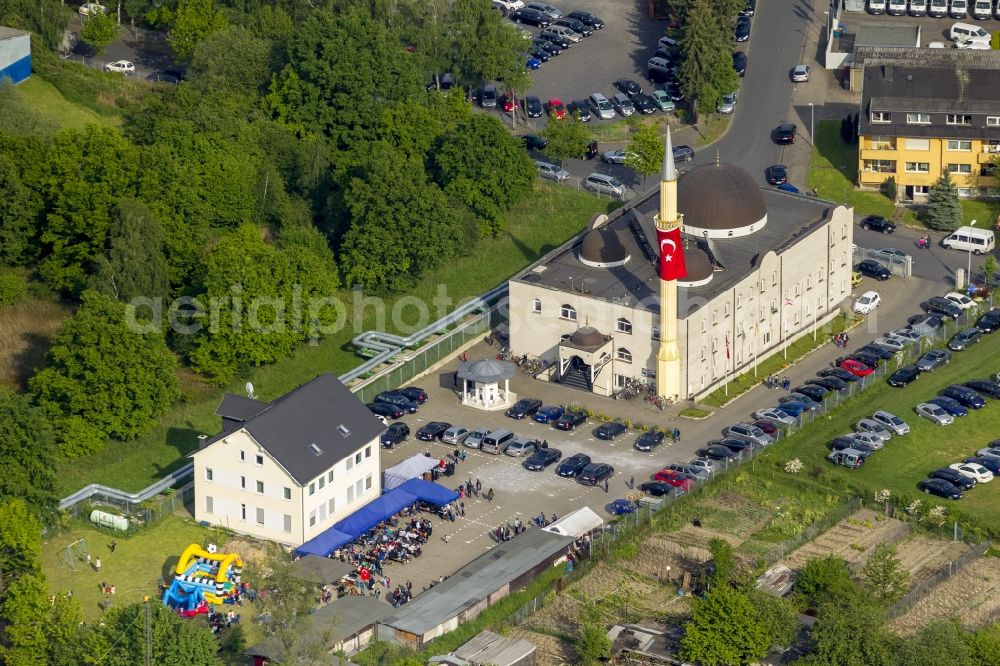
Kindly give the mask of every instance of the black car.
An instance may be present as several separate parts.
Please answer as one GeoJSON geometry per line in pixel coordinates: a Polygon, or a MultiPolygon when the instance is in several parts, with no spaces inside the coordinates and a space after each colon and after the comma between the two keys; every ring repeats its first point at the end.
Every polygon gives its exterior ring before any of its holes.
{"type": "Polygon", "coordinates": [[[668,82],[663,88],[673,102],[680,102],[684,100],[684,96],[679,84],[675,82],[668,82]]]}
{"type": "Polygon", "coordinates": [[[824,387],[813,384],[806,384],[792,389],[792,391],[805,395],[813,400],[817,402],[822,402],[829,391],[824,387]]]}
{"type": "Polygon", "coordinates": [[[567,106],[567,111],[570,116],[575,118],[582,122],[589,122],[592,118],[589,105],[586,101],[580,100],[573,100],[567,106]]]}
{"type": "Polygon", "coordinates": [[[747,64],[747,57],[745,52],[739,51],[733,53],[732,57],[734,70],[742,77],[745,75],[747,64]]]}
{"type": "Polygon", "coordinates": [[[983,333],[991,333],[1000,328],[1000,309],[993,309],[979,318],[976,323],[976,328],[980,329],[983,333]]]}
{"type": "Polygon", "coordinates": [[[831,375],[829,376],[807,380],[805,384],[811,384],[823,387],[830,391],[834,391],[845,392],[848,388],[848,383],[836,376],[831,375]]]}
{"type": "Polygon", "coordinates": [[[965,382],[964,386],[974,390],[980,394],[987,396],[993,399],[1000,399],[1000,384],[989,380],[973,380],[965,382]]]}
{"type": "Polygon", "coordinates": [[[418,410],[419,406],[417,402],[410,399],[409,397],[398,391],[385,391],[376,395],[375,400],[376,403],[381,402],[396,405],[403,409],[405,412],[414,413],[418,410]]]}
{"type": "Polygon", "coordinates": [[[848,359],[857,361],[872,368],[875,368],[885,362],[880,357],[869,353],[859,351],[853,354],[837,359],[837,366],[841,365],[842,361],[848,359]]]}
{"type": "Polygon", "coordinates": [[[638,111],[642,114],[652,114],[657,112],[657,108],[652,99],[649,95],[642,93],[632,96],[631,100],[637,111],[638,111]]]}
{"type": "Polygon", "coordinates": [[[985,401],[977,392],[970,388],[961,385],[953,384],[939,391],[939,395],[950,398],[957,401],[966,408],[979,409],[985,406],[985,401]]]}
{"type": "Polygon", "coordinates": [[[915,365],[907,365],[896,370],[887,380],[889,385],[895,387],[904,387],[915,380],[920,377],[920,372],[915,365]]]}
{"type": "Polygon", "coordinates": [[[755,14],[756,0],[747,0],[746,4],[742,10],[740,10],[740,15],[747,16],[752,16],[755,14]]]}
{"type": "Polygon", "coordinates": [[[714,446],[722,446],[730,450],[731,454],[739,456],[752,450],[753,446],[752,442],[734,437],[726,437],[720,440],[714,440],[709,442],[709,447],[714,446]]]}
{"type": "Polygon", "coordinates": [[[775,439],[780,427],[780,424],[769,419],[756,419],[750,423],[775,439]]]}
{"type": "Polygon", "coordinates": [[[709,444],[706,448],[700,451],[699,455],[711,460],[721,461],[724,460],[731,460],[740,457],[727,447],[717,444],[709,444]]]}
{"type": "Polygon", "coordinates": [[[615,81],[613,85],[619,91],[629,96],[640,94],[642,91],[641,86],[633,80],[624,78],[615,81]]]}
{"type": "Polygon", "coordinates": [[[907,319],[908,325],[912,328],[916,326],[925,326],[936,331],[942,324],[941,318],[932,314],[913,315],[907,319]]]}
{"type": "Polygon", "coordinates": [[[533,45],[529,48],[529,52],[531,56],[542,62],[548,62],[553,55],[539,46],[533,45]]]}
{"type": "Polygon", "coordinates": [[[867,216],[860,221],[861,228],[869,230],[876,231],[886,234],[893,233],[896,229],[895,223],[881,216],[867,216]]]}
{"type": "Polygon", "coordinates": [[[548,40],[536,38],[532,41],[534,45],[544,50],[553,56],[557,56],[561,54],[563,48],[556,44],[555,44],[548,40]]]}
{"type": "Polygon", "coordinates": [[[651,430],[641,434],[637,439],[634,445],[637,450],[642,451],[651,451],[662,443],[665,435],[664,431],[656,430],[651,430]]]}
{"type": "Polygon", "coordinates": [[[966,492],[976,486],[976,481],[949,467],[943,467],[933,471],[927,475],[930,478],[942,479],[966,492]]]}
{"type": "Polygon", "coordinates": [[[387,429],[380,437],[380,443],[383,448],[393,448],[407,439],[410,433],[410,429],[408,425],[404,423],[394,423],[389,425],[387,429]]]}
{"type": "Polygon", "coordinates": [[[550,16],[541,11],[526,7],[523,7],[510,13],[509,18],[516,23],[524,23],[542,28],[547,28],[550,24],[550,16]]]}
{"type": "Polygon", "coordinates": [[[924,304],[923,308],[926,312],[946,316],[956,321],[962,313],[962,309],[950,301],[942,297],[935,296],[927,300],[924,304]]]}
{"type": "Polygon", "coordinates": [[[627,431],[627,426],[623,423],[614,421],[612,422],[604,423],[596,428],[593,433],[598,439],[607,440],[613,440],[622,434],[627,431]]]}
{"type": "Polygon", "coordinates": [[[838,367],[833,368],[828,368],[817,372],[817,376],[824,378],[833,377],[848,383],[852,383],[860,380],[860,377],[848,371],[838,367]]]}
{"type": "Polygon", "coordinates": [[[674,486],[668,483],[656,481],[641,483],[637,488],[644,493],[656,497],[670,496],[674,494],[676,490],[674,486]]]}
{"type": "Polygon", "coordinates": [[[542,151],[547,145],[547,140],[539,136],[532,134],[520,136],[527,150],[533,150],[542,151]]]}
{"type": "Polygon", "coordinates": [[[553,424],[554,428],[567,431],[575,429],[575,427],[585,422],[587,418],[586,412],[580,411],[567,411],[553,424]]]}
{"type": "Polygon", "coordinates": [[[835,451],[839,451],[847,449],[853,449],[858,451],[865,457],[870,456],[874,451],[870,445],[858,441],[851,437],[841,436],[833,439],[829,444],[831,449],[835,451]]]}
{"type": "Polygon", "coordinates": [[[897,352],[894,350],[875,343],[869,343],[859,348],[855,353],[866,353],[876,356],[882,360],[892,360],[897,352]]]}
{"type": "Polygon", "coordinates": [[[686,145],[678,145],[673,148],[672,154],[675,161],[685,163],[694,159],[695,154],[693,149],[686,145]]]}
{"type": "Polygon", "coordinates": [[[984,456],[979,456],[975,457],[966,458],[963,462],[968,463],[972,463],[980,465],[991,471],[995,475],[1000,475],[1000,458],[984,456]]]}
{"type": "Polygon", "coordinates": [[[562,456],[561,450],[550,448],[543,448],[538,450],[524,461],[523,466],[527,469],[533,471],[541,471],[550,465],[560,460],[562,456]]]}
{"type": "Polygon", "coordinates": [[[773,131],[773,139],[776,144],[783,145],[793,144],[794,142],[797,129],[795,124],[789,123],[782,123],[773,131]]]}
{"type": "Polygon", "coordinates": [[[525,398],[519,400],[505,412],[506,416],[515,419],[522,419],[534,415],[542,406],[542,401],[537,399],[529,399],[525,398]]]}
{"type": "Polygon", "coordinates": [[[856,270],[863,275],[869,276],[881,281],[889,279],[892,275],[891,271],[882,264],[873,260],[864,260],[859,263],[856,270]]]}
{"type": "Polygon", "coordinates": [[[396,419],[401,418],[405,412],[401,407],[390,403],[382,402],[375,402],[367,405],[368,409],[373,413],[380,416],[396,419]]]}
{"type": "Polygon", "coordinates": [[[614,473],[614,469],[611,465],[603,463],[589,463],[577,476],[577,481],[582,484],[595,486],[602,482],[611,478],[614,473]]]}
{"type": "Polygon", "coordinates": [[[981,337],[981,332],[976,326],[957,333],[951,338],[947,345],[952,351],[963,351],[973,344],[978,343],[981,337]]]}
{"type": "Polygon", "coordinates": [[[421,388],[411,386],[399,389],[398,392],[406,396],[411,400],[421,404],[425,403],[427,401],[428,397],[427,393],[421,388]]]}
{"type": "Polygon", "coordinates": [[[445,431],[452,427],[452,424],[445,422],[432,421],[421,427],[416,433],[416,438],[422,441],[429,441],[440,440],[445,431]]]}
{"type": "Polygon", "coordinates": [[[574,477],[580,473],[584,468],[591,464],[591,459],[588,455],[581,453],[577,453],[562,461],[556,469],[556,473],[560,476],[569,478],[574,477]]]}
{"type": "Polygon", "coordinates": [[[522,101],[522,107],[529,118],[538,118],[542,116],[544,112],[544,109],[540,99],[536,96],[527,96],[522,101]]]}
{"type": "Polygon", "coordinates": [[[567,17],[581,22],[596,30],[603,29],[605,25],[604,21],[594,14],[582,11],[573,11],[566,14],[567,17]]]}
{"type": "Polygon", "coordinates": [[[968,409],[958,401],[950,397],[942,396],[938,396],[925,402],[939,406],[950,415],[956,417],[968,416],[968,409]]]}
{"type": "Polygon", "coordinates": [[[735,40],[738,42],[744,42],[749,40],[751,29],[751,22],[749,16],[741,15],[738,19],[735,31],[735,40]]]}
{"type": "Polygon", "coordinates": [[[589,142],[585,153],[582,159],[590,160],[595,158],[599,153],[599,147],[598,142],[596,140],[589,142]]]}
{"type": "Polygon", "coordinates": [[[918,484],[918,489],[926,493],[935,495],[944,498],[957,500],[962,498],[963,494],[961,490],[949,482],[942,479],[935,478],[922,481],[918,484]]]}
{"type": "Polygon", "coordinates": [[[590,37],[593,33],[593,28],[587,24],[572,17],[564,17],[555,21],[554,25],[566,27],[583,36],[584,37],[590,37]]]}
{"type": "Polygon", "coordinates": [[[765,176],[768,183],[776,186],[787,182],[788,171],[785,165],[778,164],[767,167],[765,171],[765,176]]]}

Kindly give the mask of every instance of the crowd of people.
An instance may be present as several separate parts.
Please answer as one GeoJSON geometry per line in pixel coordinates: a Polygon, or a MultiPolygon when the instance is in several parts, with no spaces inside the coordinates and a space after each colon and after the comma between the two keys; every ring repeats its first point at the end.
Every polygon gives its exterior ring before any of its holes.
{"type": "Polygon", "coordinates": [[[836,346],[840,348],[846,348],[849,343],[849,337],[847,333],[838,333],[833,336],[833,341],[836,346]]]}
{"type": "Polygon", "coordinates": [[[771,389],[780,388],[787,391],[791,386],[791,380],[787,377],[780,378],[770,374],[764,381],[765,388],[771,389]]]}
{"type": "Polygon", "coordinates": [[[213,634],[218,635],[225,629],[230,627],[235,624],[239,624],[241,619],[240,614],[236,614],[231,607],[226,613],[212,611],[209,606],[208,621],[213,634]]]}
{"type": "Polygon", "coordinates": [[[422,555],[422,548],[433,532],[431,521],[418,515],[416,508],[410,508],[382,522],[365,535],[349,545],[337,549],[327,557],[373,571],[379,575],[383,575],[383,566],[386,561],[406,562],[422,555]],[[403,522],[408,516],[412,516],[409,521],[403,522]]]}

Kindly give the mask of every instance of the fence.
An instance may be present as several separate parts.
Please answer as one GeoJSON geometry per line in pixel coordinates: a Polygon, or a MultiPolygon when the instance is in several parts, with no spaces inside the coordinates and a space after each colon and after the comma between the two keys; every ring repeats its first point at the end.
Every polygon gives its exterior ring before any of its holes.
{"type": "Polygon", "coordinates": [[[181,487],[160,497],[138,501],[111,489],[92,491],[82,498],[65,507],[68,514],[74,518],[86,520],[97,504],[115,508],[130,521],[128,533],[132,533],[142,528],[153,524],[192,501],[194,497],[194,481],[189,481],[181,487]]]}
{"type": "Polygon", "coordinates": [[[957,559],[948,563],[948,567],[933,576],[922,581],[912,588],[902,599],[888,608],[888,615],[890,619],[895,618],[903,614],[932,592],[936,586],[946,581],[963,570],[971,564],[981,558],[990,547],[991,542],[987,540],[978,544],[957,559]]]}

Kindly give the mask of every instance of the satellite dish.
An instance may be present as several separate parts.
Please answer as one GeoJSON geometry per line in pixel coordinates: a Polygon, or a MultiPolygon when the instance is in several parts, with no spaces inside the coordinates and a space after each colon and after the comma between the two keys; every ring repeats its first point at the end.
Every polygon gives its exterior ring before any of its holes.
{"type": "Polygon", "coordinates": [[[253,399],[255,398],[254,393],[254,385],[250,382],[246,382],[245,389],[247,394],[249,398],[253,399]]]}

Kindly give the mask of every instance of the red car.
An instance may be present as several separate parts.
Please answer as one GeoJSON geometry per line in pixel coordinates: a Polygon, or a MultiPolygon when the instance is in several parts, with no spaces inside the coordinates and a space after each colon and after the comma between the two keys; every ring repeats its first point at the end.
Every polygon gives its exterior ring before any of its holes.
{"type": "Polygon", "coordinates": [[[548,111],[550,116],[558,120],[565,119],[567,115],[566,108],[562,101],[558,98],[552,98],[547,102],[548,111]]]}
{"type": "Polygon", "coordinates": [[[694,481],[688,476],[680,472],[668,469],[662,469],[654,475],[653,480],[670,484],[672,486],[680,488],[685,492],[690,492],[694,486],[694,481]]]}
{"type": "Polygon", "coordinates": [[[846,359],[840,364],[840,368],[849,372],[856,376],[861,377],[869,375],[874,371],[872,368],[858,361],[851,359],[846,359]]]}
{"type": "Polygon", "coordinates": [[[499,98],[497,105],[503,112],[509,113],[513,113],[515,107],[515,103],[513,97],[508,95],[504,95],[499,98]]]}

